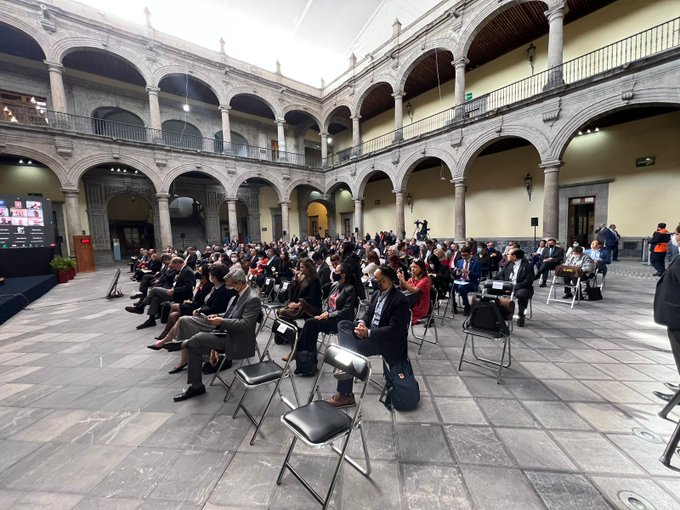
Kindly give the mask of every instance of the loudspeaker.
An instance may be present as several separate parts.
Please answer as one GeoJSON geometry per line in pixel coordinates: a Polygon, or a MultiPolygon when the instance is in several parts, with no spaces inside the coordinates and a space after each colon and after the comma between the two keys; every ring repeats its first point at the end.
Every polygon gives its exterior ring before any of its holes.
{"type": "Polygon", "coordinates": [[[536,227],[539,226],[539,218],[537,217],[532,217],[531,220],[531,225],[532,227],[536,227]]]}

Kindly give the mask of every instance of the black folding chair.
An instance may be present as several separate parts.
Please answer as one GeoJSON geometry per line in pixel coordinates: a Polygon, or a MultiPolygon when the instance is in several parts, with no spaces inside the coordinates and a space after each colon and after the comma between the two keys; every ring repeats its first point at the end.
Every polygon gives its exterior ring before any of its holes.
{"type": "Polygon", "coordinates": [[[325,509],[328,505],[342,465],[346,461],[365,476],[370,476],[371,469],[369,456],[361,419],[361,404],[364,397],[371,372],[370,364],[367,358],[340,346],[329,346],[325,353],[323,363],[317,375],[307,404],[290,411],[281,416],[281,422],[294,436],[277,479],[279,486],[287,468],[303,486],[325,509]],[[321,448],[329,445],[339,456],[326,496],[322,497],[311,485],[289,462],[298,439],[311,448],[321,448]],[[322,400],[319,391],[319,382],[324,364],[328,364],[349,374],[364,384],[357,399],[354,414],[350,415],[322,400]],[[359,429],[366,465],[365,469],[345,453],[355,429],[359,429]],[[345,440],[340,449],[334,443],[340,440],[345,440]],[[313,400],[316,393],[318,400],[313,400]]]}
{"type": "Polygon", "coordinates": [[[424,343],[426,342],[434,345],[438,343],[438,333],[437,331],[435,309],[438,303],[438,295],[435,287],[431,287],[430,294],[430,298],[428,312],[425,317],[421,318],[421,322],[424,327],[424,331],[421,337],[416,334],[412,323],[411,326],[411,334],[415,341],[414,343],[419,343],[418,355],[420,354],[424,343]],[[431,328],[434,332],[434,340],[427,338],[427,333],[431,328]]]}

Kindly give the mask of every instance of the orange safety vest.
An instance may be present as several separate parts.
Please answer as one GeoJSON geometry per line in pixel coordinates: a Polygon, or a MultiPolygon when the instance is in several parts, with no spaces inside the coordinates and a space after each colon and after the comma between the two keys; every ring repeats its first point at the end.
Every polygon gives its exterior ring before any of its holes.
{"type": "MultiPolygon", "coordinates": [[[[654,245],[653,250],[654,253],[666,253],[668,248],[668,243],[658,243],[654,245]]],[[[656,231],[662,234],[670,234],[670,232],[666,229],[659,229],[656,231]]]]}

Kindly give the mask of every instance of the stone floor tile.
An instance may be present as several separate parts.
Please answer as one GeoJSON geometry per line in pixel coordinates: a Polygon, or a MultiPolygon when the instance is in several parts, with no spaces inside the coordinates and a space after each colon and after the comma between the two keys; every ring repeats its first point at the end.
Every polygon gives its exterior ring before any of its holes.
{"type": "Polygon", "coordinates": [[[514,462],[510,458],[503,444],[496,435],[493,428],[489,427],[456,426],[449,425],[444,427],[445,432],[458,463],[463,464],[472,464],[507,467],[514,467],[514,462]]]}
{"type": "Polygon", "coordinates": [[[462,378],[453,375],[449,376],[443,376],[427,375],[426,380],[432,395],[436,396],[455,397],[471,397],[470,391],[468,389],[462,378]]]}
{"type": "Polygon", "coordinates": [[[524,406],[533,414],[543,427],[550,429],[590,430],[591,426],[574,412],[570,407],[561,402],[523,401],[524,406]]]}
{"type": "Polygon", "coordinates": [[[556,431],[552,433],[554,438],[573,460],[586,472],[628,474],[641,474],[641,470],[625,457],[623,453],[601,435],[594,432],[580,432],[556,431]]]}
{"type": "Polygon", "coordinates": [[[574,410],[578,414],[597,430],[601,432],[629,432],[638,425],[634,420],[612,404],[602,403],[572,403],[571,406],[574,410]]]}
{"type": "Polygon", "coordinates": [[[526,510],[543,508],[541,501],[525,479],[521,471],[503,468],[474,466],[464,465],[461,469],[465,482],[478,510],[515,510],[520,508],[526,510]]]}
{"type": "Polygon", "coordinates": [[[404,490],[408,508],[415,510],[425,509],[458,510],[471,509],[472,506],[468,498],[461,474],[458,468],[433,465],[429,466],[406,464],[401,464],[404,478],[404,490]]]}
{"type": "Polygon", "coordinates": [[[549,510],[570,510],[574,509],[585,510],[610,510],[610,506],[601,495],[583,475],[537,471],[527,471],[525,474],[549,510]]]}
{"type": "Polygon", "coordinates": [[[335,507],[340,506],[336,503],[342,502],[342,507],[360,510],[374,510],[377,502],[386,508],[407,508],[401,496],[402,491],[399,474],[399,464],[395,462],[374,462],[372,459],[371,463],[372,471],[369,479],[354,469],[347,465],[341,471],[339,487],[334,495],[335,507]]]}
{"type": "Polygon", "coordinates": [[[442,417],[443,422],[446,423],[472,425],[486,425],[487,421],[483,415],[480,409],[473,399],[436,397],[434,399],[437,407],[442,417]]]}
{"type": "Polygon", "coordinates": [[[524,409],[519,400],[488,399],[478,399],[477,402],[490,423],[494,426],[511,427],[536,427],[538,424],[534,418],[524,409]]]}
{"type": "MultiPolygon", "coordinates": [[[[267,454],[252,454],[236,453],[208,500],[209,504],[221,506],[240,506],[245,508],[259,506],[266,506],[270,504],[272,496],[276,488],[275,480],[283,463],[284,456],[267,454]],[[250,488],[250,490],[244,490],[244,486],[250,488]]],[[[290,490],[298,483],[290,472],[284,474],[281,487],[290,490]]]]}
{"type": "Polygon", "coordinates": [[[673,498],[673,496],[663,488],[652,480],[648,479],[617,477],[593,476],[592,480],[596,486],[616,509],[623,510],[628,510],[636,507],[636,502],[624,503],[619,497],[621,492],[632,493],[651,503],[655,509],[660,510],[673,509],[680,508],[680,501],[673,498]]]}
{"type": "Polygon", "coordinates": [[[423,462],[452,463],[453,460],[446,441],[442,427],[438,425],[420,424],[396,424],[395,429],[397,440],[398,455],[400,460],[406,462],[423,462]]]}
{"type": "Polygon", "coordinates": [[[30,492],[15,502],[12,508],[19,510],[33,510],[37,508],[48,510],[69,510],[74,508],[83,500],[83,495],[41,492],[30,492]]]}
{"type": "Polygon", "coordinates": [[[508,450],[521,468],[550,469],[565,471],[575,471],[576,467],[564,454],[546,433],[540,430],[499,428],[495,431],[508,450]]]}

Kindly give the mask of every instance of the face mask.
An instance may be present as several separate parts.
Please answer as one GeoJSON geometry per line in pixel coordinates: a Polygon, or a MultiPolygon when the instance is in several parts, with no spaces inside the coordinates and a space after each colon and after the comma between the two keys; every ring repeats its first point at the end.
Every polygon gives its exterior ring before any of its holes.
{"type": "Polygon", "coordinates": [[[238,258],[236,257],[231,257],[231,259],[230,259],[232,263],[236,263],[238,260],[238,258]]]}
{"type": "Polygon", "coordinates": [[[579,243],[575,243],[577,242],[573,243],[573,247],[578,247],[579,245],[579,243]]]}
{"type": "Polygon", "coordinates": [[[339,281],[341,278],[341,274],[334,272],[333,271],[332,276],[333,281],[339,281]]]}
{"type": "Polygon", "coordinates": [[[549,244],[548,246],[549,248],[553,248],[556,246],[553,244],[549,244]]]}
{"type": "Polygon", "coordinates": [[[429,264],[429,266],[431,269],[435,269],[435,264],[429,264]]]}
{"type": "Polygon", "coordinates": [[[477,247],[479,248],[477,248],[477,253],[480,254],[482,253],[482,248],[477,247]]]}

